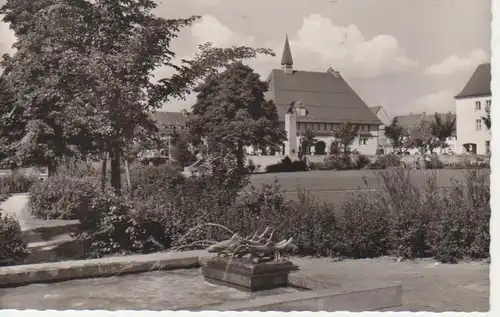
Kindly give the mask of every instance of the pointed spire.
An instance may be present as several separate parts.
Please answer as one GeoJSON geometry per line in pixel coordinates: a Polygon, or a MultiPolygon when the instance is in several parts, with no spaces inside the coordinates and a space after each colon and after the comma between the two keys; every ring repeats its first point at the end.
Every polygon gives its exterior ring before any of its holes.
{"type": "Polygon", "coordinates": [[[281,65],[287,68],[292,68],[293,64],[293,60],[290,48],[288,37],[288,35],[286,35],[286,38],[282,56],[281,65]]]}

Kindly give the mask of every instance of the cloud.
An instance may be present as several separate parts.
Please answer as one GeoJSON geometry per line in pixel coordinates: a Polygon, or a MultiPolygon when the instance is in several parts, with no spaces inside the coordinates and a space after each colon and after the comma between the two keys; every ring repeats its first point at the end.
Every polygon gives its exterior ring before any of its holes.
{"type": "MultiPolygon", "coordinates": [[[[12,46],[16,40],[16,38],[13,31],[9,28],[9,24],[0,21],[0,52],[0,56],[6,53],[11,53],[15,52],[12,46]]],[[[3,15],[0,15],[0,20],[3,18],[3,15]]]]}
{"type": "Polygon", "coordinates": [[[462,58],[455,55],[453,55],[445,59],[440,63],[429,66],[424,72],[427,75],[449,75],[461,72],[469,72],[473,70],[480,64],[485,62],[489,59],[487,55],[482,49],[476,49],[471,51],[468,55],[462,58]]]}
{"type": "Polygon", "coordinates": [[[451,91],[447,90],[443,90],[438,92],[425,95],[416,99],[412,108],[415,112],[422,112],[433,113],[437,112],[441,113],[450,111],[455,112],[455,102],[454,95],[451,91]]]}
{"type": "Polygon", "coordinates": [[[192,106],[196,101],[197,99],[196,94],[192,93],[194,94],[187,95],[185,100],[179,100],[181,99],[173,100],[165,104],[161,109],[162,111],[175,112],[181,112],[182,110],[186,110],[190,111],[192,106]]]}
{"type": "Polygon", "coordinates": [[[252,45],[255,41],[254,37],[242,35],[234,32],[212,15],[205,15],[198,21],[191,26],[191,33],[199,45],[208,42],[212,42],[215,47],[229,47],[235,45],[252,45]]]}
{"type": "Polygon", "coordinates": [[[324,70],[330,65],[341,72],[353,77],[371,78],[387,74],[402,72],[417,67],[417,62],[408,57],[395,38],[389,35],[379,35],[367,40],[356,25],[350,25],[345,27],[334,25],[331,20],[318,14],[313,14],[304,19],[296,35],[291,41],[292,51],[295,60],[304,70],[313,67],[312,63],[324,70]],[[314,60],[311,56],[318,56],[319,60],[314,60]]]}

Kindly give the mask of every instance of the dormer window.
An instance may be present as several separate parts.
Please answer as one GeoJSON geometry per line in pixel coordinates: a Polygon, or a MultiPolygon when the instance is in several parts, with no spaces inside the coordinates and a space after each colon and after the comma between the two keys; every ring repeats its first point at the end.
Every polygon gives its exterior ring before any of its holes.
{"type": "Polygon", "coordinates": [[[306,109],[304,107],[300,107],[299,109],[298,107],[298,112],[299,116],[304,117],[306,116],[306,109]]]}

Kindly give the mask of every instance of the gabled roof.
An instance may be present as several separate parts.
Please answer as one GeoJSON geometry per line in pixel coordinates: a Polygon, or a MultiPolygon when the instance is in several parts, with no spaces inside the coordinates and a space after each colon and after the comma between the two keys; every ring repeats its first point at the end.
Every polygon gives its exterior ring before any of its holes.
{"type": "Polygon", "coordinates": [[[377,113],[383,108],[380,106],[372,106],[374,107],[370,107],[370,109],[375,115],[379,114],[377,113]]]}
{"type": "Polygon", "coordinates": [[[399,125],[408,130],[410,130],[414,128],[418,125],[422,118],[424,114],[420,113],[416,114],[410,113],[411,114],[404,115],[400,115],[396,116],[399,125]]]}
{"type": "Polygon", "coordinates": [[[486,63],[478,66],[467,83],[459,94],[454,98],[458,99],[472,97],[491,96],[491,89],[490,85],[491,79],[491,63],[486,63]]]}
{"type": "Polygon", "coordinates": [[[294,71],[290,74],[286,74],[285,71],[274,69],[268,77],[269,89],[265,97],[275,101],[281,121],[283,120],[291,102],[295,101],[297,106],[303,105],[309,112],[305,117],[297,116],[297,122],[311,122],[338,123],[350,121],[356,123],[381,125],[382,123],[377,117],[357,94],[340,75],[335,75],[330,72],[294,71]]]}

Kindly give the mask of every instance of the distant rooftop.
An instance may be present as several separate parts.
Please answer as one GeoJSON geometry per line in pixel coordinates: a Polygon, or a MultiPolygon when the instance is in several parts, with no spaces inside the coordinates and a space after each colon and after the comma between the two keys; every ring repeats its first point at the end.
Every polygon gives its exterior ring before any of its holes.
{"type": "Polygon", "coordinates": [[[185,128],[187,119],[183,113],[177,112],[155,111],[152,115],[153,119],[157,122],[160,127],[160,130],[165,129],[169,130],[174,128],[185,128]]]}
{"type": "Polygon", "coordinates": [[[462,90],[455,98],[458,99],[473,97],[491,96],[491,89],[490,85],[491,81],[491,67],[490,63],[486,63],[478,66],[462,90]]]}
{"type": "MultiPolygon", "coordinates": [[[[411,130],[417,127],[420,122],[425,121],[434,121],[434,117],[435,115],[434,113],[430,114],[424,113],[410,113],[410,114],[394,116],[398,119],[398,124],[407,130],[411,130]]],[[[441,119],[445,119],[448,114],[449,113],[440,113],[441,119]]],[[[453,136],[456,136],[456,130],[453,134],[453,136]]],[[[453,117],[456,117],[456,114],[452,114],[453,117]]],[[[456,121],[455,123],[455,130],[456,128],[456,121]]]]}

